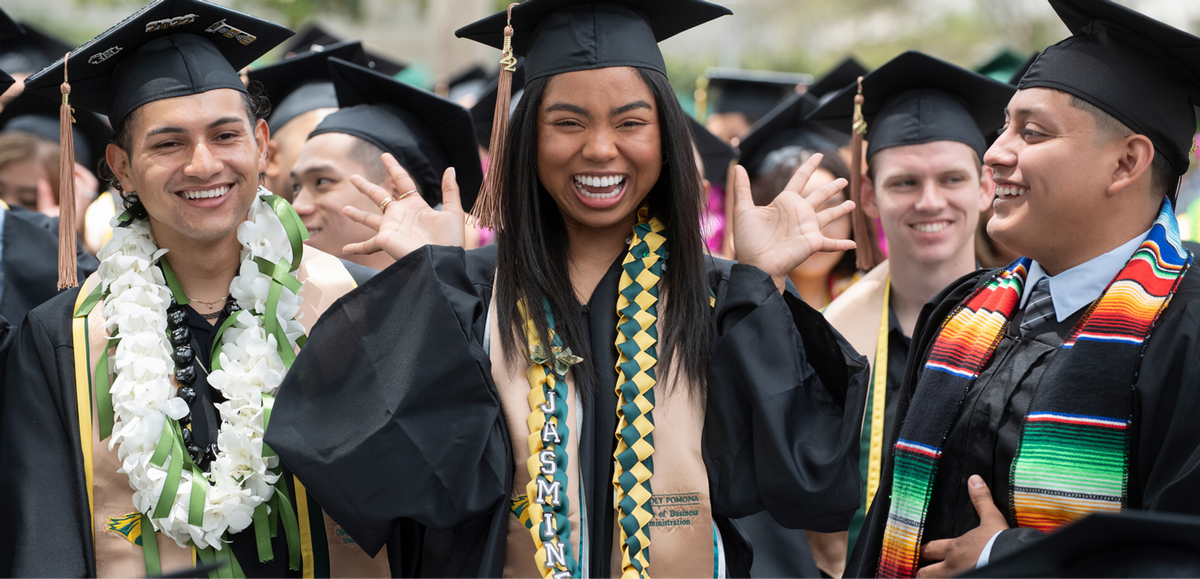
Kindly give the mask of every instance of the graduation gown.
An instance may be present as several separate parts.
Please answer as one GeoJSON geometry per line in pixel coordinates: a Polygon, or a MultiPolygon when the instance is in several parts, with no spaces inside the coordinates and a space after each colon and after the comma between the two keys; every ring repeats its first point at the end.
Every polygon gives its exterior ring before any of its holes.
{"type": "MultiPolygon", "coordinates": [[[[1064,354],[1058,345],[1084,313],[1085,307],[1061,323],[1048,323],[1036,336],[1020,337],[1018,319],[1014,319],[975,384],[970,388],[947,435],[932,492],[923,541],[960,537],[980,523],[967,491],[967,479],[975,473],[984,478],[999,509],[1011,527],[996,538],[990,557],[994,561],[1045,535],[1032,528],[1017,528],[1011,498],[1010,472],[1020,440],[1021,428],[1034,394],[1039,387],[1054,388],[1054,384],[1042,382],[1042,376],[1053,357],[1064,354]]],[[[1200,515],[1200,421],[1195,419],[1200,410],[1200,280],[1200,274],[1190,269],[1149,337],[1134,388],[1128,508],[1200,515]]],[[[976,288],[986,283],[995,270],[982,270],[959,279],[926,305],[917,324],[897,413],[899,419],[889,438],[894,441],[905,420],[921,419],[923,409],[909,406],[929,351],[944,319],[976,288]]],[[[892,488],[893,456],[889,450],[881,484],[850,560],[848,576],[873,576],[877,569],[892,488]]]]}
{"type": "MultiPolygon", "coordinates": [[[[423,576],[500,576],[504,571],[514,476],[514,450],[485,347],[496,258],[495,246],[466,252],[458,248],[428,246],[413,252],[344,298],[324,315],[281,389],[266,440],[318,500],[369,554],[388,544],[391,559],[419,560],[423,576]]],[[[865,371],[864,361],[820,316],[793,293],[780,295],[769,276],[756,268],[722,261],[709,262],[715,330],[702,439],[713,521],[721,533],[729,575],[746,576],[750,565],[750,549],[732,519],[767,510],[777,520],[791,527],[832,531],[846,528],[859,499],[857,456],[865,371]]],[[[570,480],[572,497],[580,491],[587,517],[588,567],[590,576],[611,576],[615,536],[612,480],[616,422],[616,299],[621,270],[618,258],[579,312],[589,339],[598,390],[583,409],[582,428],[577,429],[579,480],[570,480]]]]}
{"type": "MultiPolygon", "coordinates": [[[[58,270],[58,220],[23,208],[10,208],[0,211],[4,219],[0,273],[3,277],[4,290],[0,300],[0,314],[16,325],[22,320],[27,312],[60,293],[57,288],[58,270]]],[[[82,245],[77,245],[77,278],[83,280],[97,269],[99,263],[95,257],[83,251],[82,245]]]]}
{"type": "MultiPolygon", "coordinates": [[[[86,471],[90,461],[84,461],[78,401],[73,316],[82,287],[64,291],[30,313],[20,328],[11,351],[0,429],[0,514],[7,523],[0,530],[0,576],[69,577],[140,574],[141,547],[131,548],[134,539],[129,528],[108,529],[92,515],[86,471]]],[[[231,547],[247,577],[299,577],[299,572],[289,570],[286,537],[282,529],[272,541],[274,560],[260,563],[252,527],[232,535],[231,547]]],[[[197,395],[191,406],[193,437],[201,447],[215,441],[221,418],[214,405],[224,398],[207,384],[207,371],[198,371],[194,385],[197,395]]],[[[321,279],[309,278],[301,295],[315,307],[321,300],[320,291],[332,291],[337,285],[317,281],[340,279],[336,284],[350,286],[367,281],[373,271],[363,267],[345,268],[330,256],[320,254],[321,279]]],[[[117,502],[103,497],[130,493],[127,476],[102,467],[116,454],[106,439],[93,444],[96,505],[117,502]]],[[[287,482],[294,509],[312,514],[306,528],[316,542],[338,530],[320,517],[320,506],[306,497],[285,468],[281,479],[287,482]]],[[[193,349],[204,368],[208,368],[213,341],[222,316],[215,327],[186,305],[193,349]]],[[[165,574],[178,571],[175,541],[159,534],[158,539],[165,574]]],[[[321,548],[309,549],[316,554],[316,576],[329,576],[329,556],[321,561],[321,548]]],[[[306,248],[304,271],[311,271],[316,249],[306,248]]],[[[326,540],[341,543],[347,538],[333,535],[326,540]]],[[[90,290],[97,281],[93,279],[85,287],[90,290]]]]}

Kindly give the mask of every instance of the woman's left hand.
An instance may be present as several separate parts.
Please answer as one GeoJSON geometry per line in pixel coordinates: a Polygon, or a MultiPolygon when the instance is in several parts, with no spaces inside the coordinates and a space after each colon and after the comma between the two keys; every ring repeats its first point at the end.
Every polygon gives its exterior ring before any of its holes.
{"type": "Polygon", "coordinates": [[[743,166],[736,167],[734,190],[735,198],[733,232],[736,258],[739,263],[756,266],[771,276],[780,292],[784,291],[788,273],[818,251],[847,251],[856,248],[853,240],[828,238],[822,234],[822,228],[852,211],[855,203],[846,201],[837,206],[818,211],[820,205],[847,186],[846,179],[838,179],[804,196],[800,195],[823,157],[817,153],[797,170],[783,191],[768,206],[762,207],[754,205],[748,176],[743,166]]]}

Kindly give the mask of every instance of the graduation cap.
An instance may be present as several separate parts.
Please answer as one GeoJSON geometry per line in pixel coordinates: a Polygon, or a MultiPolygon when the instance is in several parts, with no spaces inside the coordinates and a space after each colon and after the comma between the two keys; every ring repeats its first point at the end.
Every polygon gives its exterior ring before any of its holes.
{"type": "Polygon", "coordinates": [[[484,226],[499,230],[500,200],[495,192],[505,157],[502,144],[507,129],[512,80],[517,57],[525,57],[525,82],[562,73],[613,67],[631,67],[648,69],[666,75],[666,66],[657,43],[703,23],[732,13],[728,8],[702,0],[611,0],[604,2],[589,0],[526,0],[503,11],[458,29],[455,34],[502,50],[501,68],[491,147],[492,161],[489,167],[486,190],[482,191],[475,215],[484,226]]]}
{"type": "Polygon", "coordinates": [[[727,143],[712,133],[702,124],[691,117],[688,117],[693,137],[693,141],[700,155],[705,179],[724,188],[726,185],[728,169],[731,164],[737,157],[737,151],[727,143]]]}
{"type": "Polygon", "coordinates": [[[475,64],[457,72],[446,80],[445,85],[446,94],[450,100],[457,102],[462,98],[471,95],[478,95],[487,89],[489,77],[488,71],[479,65],[475,64]]]}
{"type": "Polygon", "coordinates": [[[1027,59],[1009,49],[1005,48],[997,53],[985,63],[980,66],[975,68],[975,72],[988,76],[996,80],[1007,82],[1010,77],[1021,67],[1023,66],[1027,59]]]}
{"type": "Polygon", "coordinates": [[[332,57],[366,66],[367,60],[360,41],[345,41],[326,46],[323,50],[305,52],[271,65],[249,71],[248,79],[262,83],[265,95],[273,102],[272,111],[266,121],[272,133],[277,132],[292,119],[307,112],[322,108],[337,108],[338,102],[327,62],[332,57]]]}
{"type": "Polygon", "coordinates": [[[1022,77],[1026,74],[1033,64],[1042,53],[1035,51],[1032,55],[1027,58],[1019,67],[1014,70],[1007,81],[1009,85],[1017,86],[1022,77]]]}
{"type": "Polygon", "coordinates": [[[755,124],[750,129],[739,143],[741,162],[751,179],[755,179],[765,172],[765,162],[770,154],[786,147],[798,147],[815,152],[835,151],[849,142],[848,124],[840,130],[823,124],[807,122],[807,118],[820,105],[812,93],[791,95],[755,124]]]}
{"type": "Polygon", "coordinates": [[[1144,135],[1152,141],[1156,152],[1163,155],[1176,175],[1183,175],[1189,167],[1188,154],[1193,145],[1197,114],[1195,105],[1200,103],[1200,38],[1108,0],[1049,0],[1051,4],[1073,35],[1046,49],[1020,81],[1019,89],[1040,87],[1059,90],[1077,97],[1110,114],[1136,133],[1144,135]]]}
{"type": "Polygon", "coordinates": [[[807,92],[819,99],[825,95],[835,92],[844,88],[855,82],[858,77],[866,75],[869,71],[853,57],[849,56],[842,61],[822,77],[808,86],[807,92]]]}
{"type": "MultiPolygon", "coordinates": [[[[469,108],[475,129],[477,141],[480,147],[488,148],[490,144],[495,114],[495,110],[499,89],[499,77],[489,80],[487,86],[480,94],[475,105],[469,108]]],[[[524,66],[520,61],[512,75],[512,80],[510,92],[510,114],[523,91],[520,87],[524,86],[524,66]]]]}
{"type": "MultiPolygon", "coordinates": [[[[48,141],[58,144],[60,140],[60,104],[33,94],[23,92],[6,105],[0,112],[0,132],[18,131],[32,134],[48,141]]],[[[98,115],[89,111],[76,109],[73,114],[75,122],[72,126],[74,147],[77,162],[94,171],[99,160],[104,157],[104,151],[111,138],[111,131],[106,121],[98,115]]]]}
{"type": "Polygon", "coordinates": [[[813,79],[808,75],[768,71],[721,68],[710,68],[704,73],[708,80],[709,99],[716,114],[736,112],[745,114],[750,122],[754,123],[773,109],[781,100],[796,92],[797,86],[810,83],[813,79]]]}
{"type": "MultiPolygon", "coordinates": [[[[310,25],[287,42],[284,46],[284,53],[290,55],[296,55],[307,52],[318,52],[345,41],[317,25],[310,25]]],[[[406,63],[389,59],[376,53],[365,51],[367,67],[392,77],[409,67],[406,63]]]]}
{"type": "MultiPolygon", "coordinates": [[[[1004,124],[1005,109],[1016,89],[1011,85],[918,52],[911,51],[902,54],[864,77],[863,86],[864,103],[862,109],[868,127],[866,135],[868,158],[884,148],[948,140],[965,143],[974,149],[981,159],[986,151],[985,133],[993,133],[1004,124]]],[[[851,127],[857,86],[849,86],[826,100],[812,113],[811,120],[845,130],[851,127]]]]}
{"type": "Polygon", "coordinates": [[[7,74],[2,70],[0,70],[0,95],[4,92],[17,81],[7,74]]]}
{"type": "Polygon", "coordinates": [[[465,210],[470,211],[482,180],[482,171],[469,112],[457,104],[368,68],[332,57],[328,63],[341,109],[327,116],[311,134],[309,138],[326,133],[343,133],[360,138],[395,156],[420,188],[423,197],[433,206],[441,202],[441,184],[444,171],[453,165],[462,195],[462,204],[465,210]]]}
{"type": "Polygon", "coordinates": [[[104,115],[117,127],[137,108],[154,101],[197,94],[217,89],[231,89],[246,93],[246,88],[238,74],[239,70],[277,45],[292,34],[290,30],[262,19],[202,0],[156,0],[70,53],[68,60],[61,59],[25,80],[25,92],[42,96],[60,103],[61,143],[59,287],[76,286],[74,206],[72,131],[65,129],[70,117],[70,105],[104,115]]]}
{"type": "MultiPolygon", "coordinates": [[[[72,46],[28,24],[18,25],[24,30],[20,33],[10,33],[0,30],[0,69],[13,73],[32,73],[40,70],[65,54],[72,46]]],[[[11,27],[0,26],[11,31],[11,27]]]]}
{"type": "Polygon", "coordinates": [[[1173,513],[1138,511],[1128,511],[1123,513],[1099,513],[1090,515],[1039,540],[1007,556],[969,573],[966,577],[1200,577],[1200,517],[1173,513]]]}

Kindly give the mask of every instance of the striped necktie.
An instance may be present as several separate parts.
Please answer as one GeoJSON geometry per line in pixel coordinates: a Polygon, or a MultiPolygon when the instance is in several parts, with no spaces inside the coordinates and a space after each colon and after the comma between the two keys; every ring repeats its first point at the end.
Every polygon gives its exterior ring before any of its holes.
{"type": "Polygon", "coordinates": [[[1051,295],[1049,277],[1042,277],[1035,286],[1024,311],[1024,316],[1019,328],[1023,338],[1033,334],[1035,329],[1054,316],[1055,312],[1051,295]]]}

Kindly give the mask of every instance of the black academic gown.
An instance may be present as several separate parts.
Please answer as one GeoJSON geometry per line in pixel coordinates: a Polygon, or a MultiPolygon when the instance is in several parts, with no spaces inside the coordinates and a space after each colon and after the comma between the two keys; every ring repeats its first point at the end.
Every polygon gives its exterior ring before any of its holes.
{"type": "MultiPolygon", "coordinates": [[[[27,312],[58,294],[58,220],[24,208],[16,207],[3,211],[4,226],[0,267],[4,288],[0,301],[0,314],[15,324],[19,323],[27,312]]],[[[98,261],[77,244],[77,275],[79,280],[84,280],[98,268],[98,261]]]]}
{"type": "MultiPolygon", "coordinates": [[[[427,246],[410,254],[328,309],[281,388],[266,439],[330,514],[371,555],[387,543],[391,560],[419,561],[423,576],[501,576],[504,561],[514,458],[484,342],[495,269],[495,246],[467,252],[457,248],[427,246]]],[[[858,433],[865,383],[865,360],[795,294],[780,295],[769,276],[756,268],[719,261],[711,264],[715,333],[702,447],[709,479],[714,520],[723,536],[729,573],[746,577],[752,556],[744,537],[730,520],[766,510],[785,525],[825,531],[845,530],[859,499],[858,433]]],[[[591,575],[609,576],[614,532],[612,480],[616,394],[603,386],[585,408],[578,456],[587,509],[591,575]]],[[[621,268],[617,260],[580,311],[588,335],[597,384],[616,384],[615,305],[621,268]]]]}
{"type": "MultiPolygon", "coordinates": [[[[0,425],[0,519],[9,523],[0,527],[0,577],[95,577],[96,564],[92,546],[91,522],[77,414],[72,319],[79,288],[65,291],[31,311],[19,329],[11,350],[0,425]]],[[[232,536],[232,550],[247,577],[299,577],[299,573],[288,569],[286,535],[281,531],[272,541],[275,560],[260,564],[252,527],[232,536]]],[[[207,371],[198,369],[194,386],[198,394],[190,407],[194,440],[202,448],[215,440],[220,418],[214,404],[224,401],[219,392],[208,386],[207,371]]],[[[215,332],[225,316],[212,326],[190,307],[186,307],[193,348],[204,369],[208,369],[215,332]]],[[[361,267],[348,269],[357,283],[365,283],[373,270],[361,267]]],[[[296,495],[291,475],[285,470],[282,479],[286,481],[294,504],[296,495]]]]}
{"type": "MultiPolygon", "coordinates": [[[[1050,360],[1064,353],[1057,347],[1087,308],[1083,308],[1062,323],[1048,324],[1030,339],[1019,335],[1019,318],[1012,321],[990,361],[967,394],[947,436],[935,481],[923,541],[960,537],[980,523],[967,491],[967,478],[978,473],[989,486],[993,499],[1012,527],[1016,525],[1010,498],[1010,469],[1019,443],[1023,420],[1050,360]]],[[[1149,338],[1134,389],[1132,454],[1130,470],[1129,508],[1200,515],[1200,421],[1196,418],[1200,410],[1200,273],[1192,269],[1184,278],[1149,338]]],[[[995,270],[985,270],[960,278],[925,306],[917,326],[897,414],[899,419],[888,440],[895,440],[905,420],[920,419],[922,409],[909,406],[927,354],[942,323],[973,290],[986,282],[995,270]]],[[[877,568],[892,486],[893,456],[890,451],[885,462],[882,482],[848,566],[847,576],[873,576],[877,568]]],[[[1033,528],[1012,528],[999,534],[990,557],[994,561],[1045,535],[1033,528]]]]}

